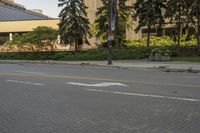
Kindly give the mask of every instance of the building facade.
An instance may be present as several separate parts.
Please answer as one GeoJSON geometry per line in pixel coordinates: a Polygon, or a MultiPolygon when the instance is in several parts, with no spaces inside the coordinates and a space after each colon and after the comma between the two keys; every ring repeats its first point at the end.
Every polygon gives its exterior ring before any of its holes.
{"type": "MultiPolygon", "coordinates": [[[[58,28],[59,19],[52,18],[42,14],[42,11],[38,9],[31,10],[27,10],[23,5],[20,5],[14,2],[14,0],[0,0],[0,44],[7,41],[8,40],[12,40],[13,34],[17,33],[19,34],[26,33],[31,31],[35,28],[39,26],[47,26],[51,27],[55,29],[59,29],[58,28]]],[[[85,3],[88,8],[87,10],[89,21],[93,24],[96,19],[96,13],[98,8],[102,6],[101,0],[85,0],[85,3]]],[[[146,27],[137,33],[133,32],[136,27],[138,23],[137,21],[133,21],[133,23],[132,28],[127,28],[126,32],[126,36],[127,40],[134,40],[139,39],[144,36],[145,36],[147,32],[147,31],[146,27]]],[[[171,25],[165,25],[164,28],[156,27],[152,27],[151,34],[160,36],[163,35],[167,35],[172,33],[170,32],[177,29],[171,25]]],[[[93,38],[89,38],[91,45],[92,43],[91,47],[94,48],[97,41],[99,40],[94,37],[93,38]]],[[[136,0],[128,0],[126,4],[128,5],[132,5],[136,0]]]]}
{"type": "MultiPolygon", "coordinates": [[[[85,0],[86,6],[88,7],[87,11],[88,15],[88,19],[89,18],[91,23],[95,23],[94,22],[96,18],[96,13],[98,9],[98,8],[102,6],[101,0],[85,0]]],[[[127,28],[126,32],[126,36],[127,40],[133,40],[140,39],[142,36],[142,31],[140,31],[137,33],[134,32],[134,30],[137,24],[137,21],[133,21],[133,24],[132,28],[127,28]]],[[[128,0],[126,4],[128,5],[132,5],[136,0],[128,0]]]]}
{"type": "MultiPolygon", "coordinates": [[[[166,23],[168,22],[167,18],[165,24],[161,27],[155,25],[155,26],[151,28],[151,35],[160,36],[166,36],[176,34],[177,29],[175,25],[175,24],[166,23]]],[[[132,20],[133,24],[131,28],[127,28],[126,33],[126,39],[129,40],[136,40],[141,38],[147,35],[147,28],[144,27],[144,28],[137,33],[135,33],[135,29],[138,24],[138,23],[137,19],[136,21],[132,20]]],[[[98,8],[102,5],[101,0],[85,0],[86,4],[88,7],[88,16],[92,24],[95,21],[96,17],[95,13],[96,13],[98,8]]],[[[127,0],[126,4],[131,6],[132,5],[137,1],[135,0],[127,0]]],[[[181,33],[184,34],[187,32],[183,25],[181,28],[181,33]]],[[[193,28],[192,28],[188,30],[191,33],[195,33],[195,29],[193,28]]]]}
{"type": "Polygon", "coordinates": [[[12,0],[0,0],[0,43],[3,43],[9,40],[12,40],[13,34],[17,33],[19,34],[26,33],[31,31],[35,28],[39,26],[46,26],[58,29],[58,24],[59,20],[54,18],[51,18],[43,14],[42,15],[42,11],[38,9],[31,10],[27,10],[23,5],[20,5],[16,3],[12,0]]]}

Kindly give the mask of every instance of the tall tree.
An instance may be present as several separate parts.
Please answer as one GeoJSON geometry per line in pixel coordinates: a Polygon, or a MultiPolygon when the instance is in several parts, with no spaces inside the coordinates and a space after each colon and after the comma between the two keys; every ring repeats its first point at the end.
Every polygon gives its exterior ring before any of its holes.
{"type": "Polygon", "coordinates": [[[196,0],[196,11],[197,25],[197,35],[198,49],[198,55],[200,55],[200,0],[196,0]]]}
{"type": "Polygon", "coordinates": [[[17,34],[13,36],[13,40],[9,43],[12,44],[16,45],[20,48],[26,45],[31,47],[33,49],[31,50],[38,51],[43,50],[48,47],[52,50],[54,49],[54,45],[56,42],[58,35],[58,31],[50,27],[42,26],[38,26],[40,27],[37,27],[32,31],[28,33],[23,33],[25,34],[19,35],[17,34]]]}
{"type": "Polygon", "coordinates": [[[169,18],[171,23],[175,23],[177,28],[176,34],[178,37],[177,50],[178,55],[180,51],[181,35],[181,31],[183,23],[184,21],[185,23],[185,19],[186,17],[184,12],[187,6],[186,5],[186,0],[168,0],[167,2],[167,6],[166,15],[165,13],[166,18],[169,18]]]}
{"type": "Polygon", "coordinates": [[[193,0],[193,6],[192,4],[193,9],[192,7],[193,11],[192,9],[192,15],[195,19],[195,27],[198,27],[194,29],[196,29],[196,34],[198,49],[198,55],[200,55],[200,0],[193,0]]]}
{"type": "Polygon", "coordinates": [[[58,6],[63,8],[61,11],[59,15],[60,19],[59,28],[59,33],[62,41],[66,43],[74,43],[75,45],[75,51],[78,51],[79,45],[81,45],[82,38],[83,39],[85,40],[88,45],[89,43],[87,36],[88,38],[88,35],[91,35],[89,31],[90,27],[89,26],[90,23],[88,17],[87,19],[87,14],[86,10],[87,8],[84,2],[84,0],[58,0],[59,2],[58,6]]]}
{"type": "Polygon", "coordinates": [[[135,19],[139,20],[139,22],[135,30],[137,32],[141,30],[141,28],[146,27],[147,27],[147,47],[151,46],[150,45],[150,40],[151,30],[152,26],[154,26],[158,24],[159,26],[163,26],[161,25],[164,24],[164,18],[162,10],[164,8],[166,8],[164,1],[166,0],[137,0],[135,4],[134,2],[134,8],[135,12],[134,17],[135,19]]]}
{"type": "MultiPolygon", "coordinates": [[[[131,7],[126,5],[126,2],[129,0],[116,0],[116,3],[114,4],[116,11],[116,19],[115,28],[116,26],[115,35],[115,39],[114,39],[117,46],[120,47],[125,43],[126,37],[126,26],[128,21],[130,17],[131,7]]],[[[98,10],[96,14],[97,15],[96,24],[98,31],[96,36],[98,37],[96,38],[100,38],[104,40],[108,39],[107,38],[108,22],[108,0],[101,0],[102,4],[102,6],[98,8],[98,10]]]]}
{"type": "Polygon", "coordinates": [[[191,30],[189,29],[193,27],[192,26],[194,23],[195,22],[193,18],[193,10],[194,0],[185,0],[184,3],[184,7],[182,11],[183,13],[182,15],[184,16],[182,17],[186,19],[181,21],[185,22],[183,24],[183,28],[185,29],[185,33],[188,37],[187,36],[188,40],[191,34],[189,31],[191,30]]]}

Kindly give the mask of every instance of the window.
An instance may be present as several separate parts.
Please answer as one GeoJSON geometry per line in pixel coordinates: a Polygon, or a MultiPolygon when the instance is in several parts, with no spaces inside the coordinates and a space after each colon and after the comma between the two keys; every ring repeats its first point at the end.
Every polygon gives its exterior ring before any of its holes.
{"type": "Polygon", "coordinates": [[[9,40],[9,33],[0,33],[0,44],[2,44],[9,40]]]}

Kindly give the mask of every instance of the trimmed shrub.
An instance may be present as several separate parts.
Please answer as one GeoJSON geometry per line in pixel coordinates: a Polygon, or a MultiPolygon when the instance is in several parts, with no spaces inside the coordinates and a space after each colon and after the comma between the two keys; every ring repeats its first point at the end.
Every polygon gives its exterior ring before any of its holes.
{"type": "MultiPolygon", "coordinates": [[[[177,40],[177,38],[172,38],[168,36],[159,37],[155,36],[151,36],[150,43],[150,47],[176,47],[176,42],[173,40],[177,40]]],[[[197,41],[195,37],[196,36],[192,36],[188,37],[187,35],[182,35],[181,38],[181,47],[193,46],[197,46],[197,41]]],[[[129,48],[146,47],[146,39],[147,41],[146,37],[144,37],[138,40],[131,41],[127,41],[127,44],[126,42],[125,47],[129,48]]]]}
{"type": "MultiPolygon", "coordinates": [[[[96,60],[96,61],[101,60],[107,60],[107,56],[108,52],[107,49],[103,48],[99,49],[94,49],[83,52],[41,52],[18,52],[4,53],[0,53],[0,59],[9,60],[51,60],[75,61],[79,61],[96,60]]],[[[113,58],[114,60],[131,59],[142,59],[147,58],[150,53],[152,49],[153,48],[137,48],[133,49],[113,49],[113,58]]]]}

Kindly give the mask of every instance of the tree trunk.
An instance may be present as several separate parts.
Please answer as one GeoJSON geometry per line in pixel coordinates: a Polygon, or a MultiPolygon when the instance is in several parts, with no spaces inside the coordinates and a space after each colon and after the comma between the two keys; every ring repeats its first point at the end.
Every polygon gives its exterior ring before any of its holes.
{"type": "Polygon", "coordinates": [[[180,2],[179,0],[179,4],[178,15],[178,38],[177,51],[178,56],[180,53],[180,49],[181,35],[181,7],[180,2]]]}
{"type": "Polygon", "coordinates": [[[151,27],[152,26],[148,25],[147,38],[147,46],[149,49],[150,43],[150,38],[151,33],[150,29],[151,31],[151,27]]]}
{"type": "Polygon", "coordinates": [[[77,53],[78,49],[78,39],[76,37],[75,42],[75,50],[77,53]]]}
{"type": "MultiPolygon", "coordinates": [[[[186,29],[185,28],[186,31],[185,32],[188,38],[190,35],[189,31],[190,27],[190,15],[187,15],[187,23],[185,27],[186,29]]],[[[187,11],[189,14],[189,9],[187,7],[187,11]]]]}
{"type": "Polygon", "coordinates": [[[118,26],[120,25],[118,24],[117,24],[119,20],[119,15],[118,11],[122,11],[125,9],[123,9],[126,5],[126,4],[125,0],[115,0],[117,1],[116,12],[117,16],[116,14],[116,22],[117,26],[116,26],[118,31],[118,37],[117,36],[119,47],[117,48],[122,48],[122,44],[124,39],[124,35],[126,35],[126,25],[121,26],[123,25],[118,26]],[[120,31],[119,32],[119,29],[120,27],[120,31]],[[122,32],[120,33],[119,33],[120,32],[122,32]]]}
{"type": "MultiPolygon", "coordinates": [[[[112,15],[111,14],[112,10],[111,6],[112,8],[112,1],[110,0],[108,0],[108,29],[110,33],[111,31],[111,17],[112,15]]],[[[108,65],[112,65],[112,42],[109,38],[108,41],[108,65]]]]}

